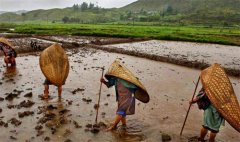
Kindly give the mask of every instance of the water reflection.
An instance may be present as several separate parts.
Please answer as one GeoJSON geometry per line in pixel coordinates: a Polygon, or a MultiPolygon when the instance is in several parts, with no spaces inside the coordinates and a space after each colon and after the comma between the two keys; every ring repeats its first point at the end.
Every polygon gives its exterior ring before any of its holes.
{"type": "Polygon", "coordinates": [[[18,70],[16,66],[11,67],[13,66],[9,67],[6,67],[5,69],[5,73],[4,71],[3,76],[8,77],[14,77],[18,74],[18,70]]]}
{"type": "Polygon", "coordinates": [[[120,125],[117,129],[117,130],[112,132],[113,137],[114,137],[117,142],[135,142],[144,141],[145,138],[143,133],[141,129],[142,129],[143,126],[138,125],[136,121],[128,121],[130,122],[128,127],[126,129],[124,126],[120,125]]]}

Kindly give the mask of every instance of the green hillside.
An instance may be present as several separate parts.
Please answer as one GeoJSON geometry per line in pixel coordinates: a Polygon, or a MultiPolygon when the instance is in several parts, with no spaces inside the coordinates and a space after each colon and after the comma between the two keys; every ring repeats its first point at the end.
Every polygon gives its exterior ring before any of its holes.
{"type": "Polygon", "coordinates": [[[72,6],[72,7],[61,9],[39,10],[35,10],[24,13],[20,15],[13,13],[5,13],[0,15],[0,23],[8,22],[29,23],[95,23],[124,23],[133,24],[148,25],[152,24],[157,25],[188,25],[227,26],[240,26],[240,12],[239,8],[240,4],[240,0],[139,0],[128,5],[118,9],[106,9],[98,7],[92,4],[84,3],[72,6]]]}
{"type": "Polygon", "coordinates": [[[126,11],[134,11],[138,13],[140,12],[143,13],[147,13],[151,12],[156,15],[158,14],[163,16],[161,17],[168,17],[176,22],[187,22],[199,23],[197,22],[204,23],[212,23],[225,22],[225,24],[239,23],[240,21],[240,9],[239,11],[240,4],[240,0],[139,0],[122,8],[121,9],[121,10],[126,11]]]}
{"type": "Polygon", "coordinates": [[[66,22],[72,23],[70,22],[77,23],[100,23],[118,21],[119,17],[119,13],[114,9],[93,8],[87,8],[83,10],[79,8],[70,7],[68,8],[60,9],[40,10],[35,10],[24,13],[20,15],[18,15],[14,13],[4,13],[0,15],[0,23],[7,22],[24,22],[37,23],[42,22],[47,23],[45,22],[52,23],[59,22],[63,22],[63,18],[66,17],[70,20],[66,22]]]}

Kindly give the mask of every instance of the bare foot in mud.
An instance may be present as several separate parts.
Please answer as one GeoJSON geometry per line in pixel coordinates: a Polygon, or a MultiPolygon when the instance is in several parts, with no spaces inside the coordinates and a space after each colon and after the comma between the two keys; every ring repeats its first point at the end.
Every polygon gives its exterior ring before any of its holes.
{"type": "Polygon", "coordinates": [[[39,95],[38,97],[42,99],[42,100],[46,100],[50,99],[50,96],[48,95],[39,95]]]}
{"type": "Polygon", "coordinates": [[[115,126],[112,124],[109,128],[105,129],[105,133],[106,132],[112,131],[117,129],[117,126],[115,126]]]}

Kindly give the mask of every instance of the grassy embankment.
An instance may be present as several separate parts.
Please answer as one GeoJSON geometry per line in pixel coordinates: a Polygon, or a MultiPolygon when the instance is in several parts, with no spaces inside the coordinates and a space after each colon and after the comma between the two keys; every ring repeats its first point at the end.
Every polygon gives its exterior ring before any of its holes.
{"type": "Polygon", "coordinates": [[[159,39],[168,40],[175,40],[196,42],[217,43],[221,44],[234,45],[240,45],[240,29],[235,27],[235,28],[231,27],[227,28],[219,27],[205,27],[183,26],[146,26],[134,25],[136,26],[128,25],[101,24],[96,25],[90,24],[58,24],[22,24],[16,25],[14,32],[24,34],[52,35],[67,35],[90,36],[103,36],[108,37],[141,38],[159,39]]]}

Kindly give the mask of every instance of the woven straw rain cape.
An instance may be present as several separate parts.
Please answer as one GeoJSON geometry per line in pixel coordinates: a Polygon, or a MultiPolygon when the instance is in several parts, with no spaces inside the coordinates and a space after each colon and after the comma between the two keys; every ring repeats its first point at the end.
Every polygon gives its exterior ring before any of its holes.
{"type": "Polygon", "coordinates": [[[222,67],[218,64],[213,64],[213,65],[202,71],[200,76],[201,78],[202,83],[208,97],[213,105],[229,124],[239,132],[240,132],[240,107],[237,98],[235,94],[231,83],[227,75],[222,67]]]}
{"type": "Polygon", "coordinates": [[[12,47],[12,46],[9,41],[5,38],[1,37],[0,39],[0,43],[1,42],[8,45],[8,46],[12,47]]]}
{"type": "Polygon", "coordinates": [[[63,48],[58,44],[57,45],[56,43],[51,46],[45,49],[40,55],[40,60],[39,58],[40,66],[40,67],[45,77],[52,83],[57,86],[63,85],[65,82],[69,72],[69,64],[68,57],[65,53],[63,48]]]}
{"type": "Polygon", "coordinates": [[[120,64],[121,63],[117,60],[115,60],[111,65],[108,70],[105,76],[108,80],[111,77],[117,77],[125,80],[132,83],[137,86],[138,89],[137,90],[134,95],[135,97],[135,98],[144,103],[148,103],[150,99],[146,89],[139,80],[135,77],[133,73],[124,66],[120,64]]]}

